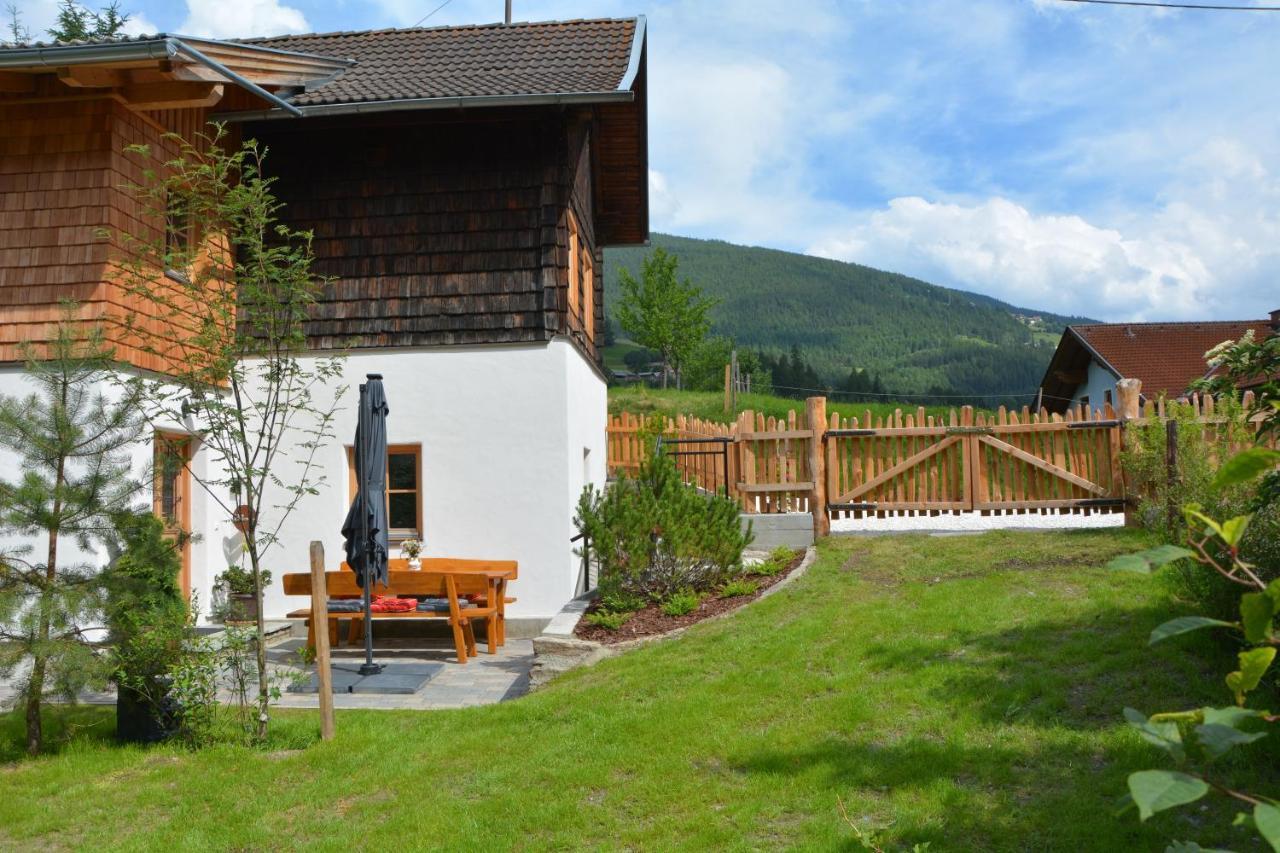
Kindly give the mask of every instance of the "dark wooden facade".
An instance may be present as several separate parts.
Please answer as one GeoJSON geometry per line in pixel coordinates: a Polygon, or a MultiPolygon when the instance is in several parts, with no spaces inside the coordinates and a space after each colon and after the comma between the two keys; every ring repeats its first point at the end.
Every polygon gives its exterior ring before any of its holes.
{"type": "Polygon", "coordinates": [[[268,145],[267,171],[276,178],[283,218],[292,226],[314,232],[315,272],[327,278],[308,330],[311,346],[318,350],[387,347],[526,343],[568,335],[592,361],[598,360],[595,338],[603,323],[603,260],[596,229],[597,203],[593,141],[600,125],[592,109],[521,108],[340,117],[299,122],[271,121],[246,126],[243,133],[268,145]],[[569,210],[578,222],[578,238],[590,259],[590,299],[570,300],[569,210]]]}

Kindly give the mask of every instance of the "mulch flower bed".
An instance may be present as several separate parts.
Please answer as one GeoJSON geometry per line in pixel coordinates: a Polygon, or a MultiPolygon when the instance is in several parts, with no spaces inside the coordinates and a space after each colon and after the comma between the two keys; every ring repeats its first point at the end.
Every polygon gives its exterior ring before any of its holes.
{"type": "MultiPolygon", "coordinates": [[[[758,587],[752,594],[725,598],[721,598],[710,595],[701,601],[697,609],[687,614],[679,616],[670,616],[664,613],[657,604],[651,604],[633,614],[625,623],[615,630],[588,624],[584,616],[575,629],[575,636],[582,639],[609,645],[649,636],[659,635],[691,625],[717,615],[737,608],[761,596],[764,592],[790,575],[802,562],[806,552],[800,548],[784,569],[771,576],[758,576],[744,573],[743,577],[758,582],[758,587]]],[[[601,608],[598,600],[586,610],[587,615],[601,608]]]]}

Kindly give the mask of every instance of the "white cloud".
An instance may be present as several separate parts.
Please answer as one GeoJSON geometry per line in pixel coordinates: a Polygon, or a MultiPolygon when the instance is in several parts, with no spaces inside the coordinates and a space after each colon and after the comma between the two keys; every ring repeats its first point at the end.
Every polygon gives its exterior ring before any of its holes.
{"type": "Polygon", "coordinates": [[[873,213],[842,237],[831,238],[810,248],[814,254],[875,265],[991,295],[1020,306],[1105,317],[1193,316],[1205,311],[1212,277],[1199,257],[1185,246],[1157,239],[1132,238],[1112,229],[1098,227],[1075,215],[1037,215],[1008,199],[994,198],[972,205],[932,202],[914,196],[893,199],[885,209],[873,213]]]}
{"type": "Polygon", "coordinates": [[[648,182],[649,194],[649,206],[651,218],[660,221],[666,221],[674,219],[679,209],[679,200],[671,190],[665,175],[656,169],[650,169],[648,182]]]}
{"type": "Polygon", "coordinates": [[[205,0],[187,0],[188,14],[178,31],[187,35],[221,38],[268,36],[294,32],[305,32],[311,29],[304,14],[299,10],[275,0],[220,0],[216,3],[205,0]]]}

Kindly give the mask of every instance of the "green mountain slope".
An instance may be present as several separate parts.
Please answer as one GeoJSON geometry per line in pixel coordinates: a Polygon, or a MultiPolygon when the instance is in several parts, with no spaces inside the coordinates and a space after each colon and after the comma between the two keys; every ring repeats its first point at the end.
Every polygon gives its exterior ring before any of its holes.
{"type": "MultiPolygon", "coordinates": [[[[678,255],[680,271],[721,302],[712,312],[715,333],[733,337],[740,347],[784,351],[795,345],[829,382],[838,383],[855,367],[880,375],[886,387],[897,393],[1033,394],[1065,324],[1087,320],[1018,308],[986,296],[936,286],[910,277],[858,265],[781,251],[654,233],[651,245],[678,255]]],[[[618,270],[625,267],[638,276],[647,248],[621,248],[606,251],[606,305],[616,305],[618,270]]]]}

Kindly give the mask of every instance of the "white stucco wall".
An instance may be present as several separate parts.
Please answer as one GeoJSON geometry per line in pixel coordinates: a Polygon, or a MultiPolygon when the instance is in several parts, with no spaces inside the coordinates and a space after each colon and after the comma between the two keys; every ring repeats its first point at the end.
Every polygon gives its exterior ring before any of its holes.
{"type": "Polygon", "coordinates": [[[1113,373],[1095,360],[1091,360],[1088,368],[1086,381],[1076,388],[1072,396],[1072,405],[1079,403],[1087,396],[1092,410],[1101,410],[1105,404],[1107,392],[1111,393],[1114,407],[1115,388],[1117,380],[1113,373]]]}
{"type": "MultiPolygon", "coordinates": [[[[336,569],[343,556],[340,528],[350,502],[346,449],[354,437],[359,384],[370,373],[381,373],[390,411],[387,422],[389,444],[421,444],[424,555],[518,560],[520,575],[511,592],[519,600],[507,610],[511,618],[549,618],[572,596],[577,567],[571,545],[573,508],[586,477],[604,483],[605,384],[570,343],[560,340],[534,345],[357,351],[345,360],[344,381],[349,387],[335,425],[337,440],[321,452],[326,481],[294,511],[266,563],[275,574],[307,570],[309,542],[323,541],[328,567],[336,569]],[[584,471],[583,448],[589,448],[589,470],[584,471]]],[[[266,614],[277,615],[305,605],[305,599],[284,596],[277,582],[267,593],[266,614]]]]}
{"type": "MultiPolygon", "coordinates": [[[[266,594],[266,615],[277,616],[306,605],[305,599],[284,596],[278,579],[284,572],[307,571],[310,541],[324,542],[327,566],[335,570],[344,556],[340,528],[350,502],[346,448],[354,437],[359,384],[368,373],[381,373],[389,404],[388,441],[392,444],[421,444],[424,555],[518,560],[519,578],[510,591],[519,601],[507,609],[511,618],[550,618],[573,594],[579,566],[571,544],[574,508],[585,483],[605,484],[606,383],[571,343],[559,340],[533,345],[359,351],[345,359],[342,384],[348,386],[334,427],[335,437],[318,455],[323,478],[315,494],[304,498],[282,528],[279,543],[268,552],[265,562],[277,578],[266,594]]],[[[193,482],[190,519],[197,538],[191,545],[191,586],[207,616],[214,582],[238,551],[239,536],[211,497],[193,482]]],[[[136,472],[149,480],[137,503],[149,507],[152,497],[148,473],[154,449],[149,434],[132,453],[136,472]]],[[[0,394],[29,394],[33,384],[19,367],[0,369],[0,394]]],[[[210,452],[197,442],[191,468],[197,477],[216,479],[210,452]]],[[[14,456],[0,452],[0,475],[12,479],[19,466],[14,456]]],[[[165,424],[166,431],[191,433],[193,424],[165,424]]],[[[267,505],[279,503],[288,497],[279,491],[266,496],[267,505]]],[[[287,479],[293,466],[286,458],[276,469],[287,479]]],[[[103,551],[79,556],[105,565],[103,551]]],[[[273,510],[264,509],[263,523],[272,523],[273,510]]]]}
{"type": "MultiPolygon", "coordinates": [[[[200,537],[190,545],[192,590],[198,595],[202,608],[207,609],[211,594],[208,565],[226,566],[220,554],[224,536],[235,533],[228,523],[221,523],[216,508],[211,509],[209,496],[193,484],[191,499],[192,528],[200,537]]],[[[174,434],[192,434],[194,424],[162,421],[153,426],[143,424],[138,442],[129,450],[132,474],[143,484],[134,502],[138,509],[150,508],[153,503],[152,469],[155,427],[174,434]]],[[[108,563],[109,555],[102,543],[93,543],[89,549],[84,549],[69,535],[59,540],[59,565],[69,565],[72,560],[100,569],[108,563]]],[[[0,366],[0,395],[23,398],[37,392],[38,385],[22,367],[14,365],[0,366]]],[[[31,559],[43,560],[47,541],[42,535],[30,536],[5,535],[0,548],[11,550],[29,546],[36,549],[31,559]]],[[[20,475],[21,463],[18,455],[0,448],[0,478],[12,481],[20,475]]],[[[197,475],[210,475],[210,460],[197,441],[191,467],[197,475]]],[[[119,400],[120,387],[112,381],[101,381],[95,390],[110,400],[119,400]]]]}

